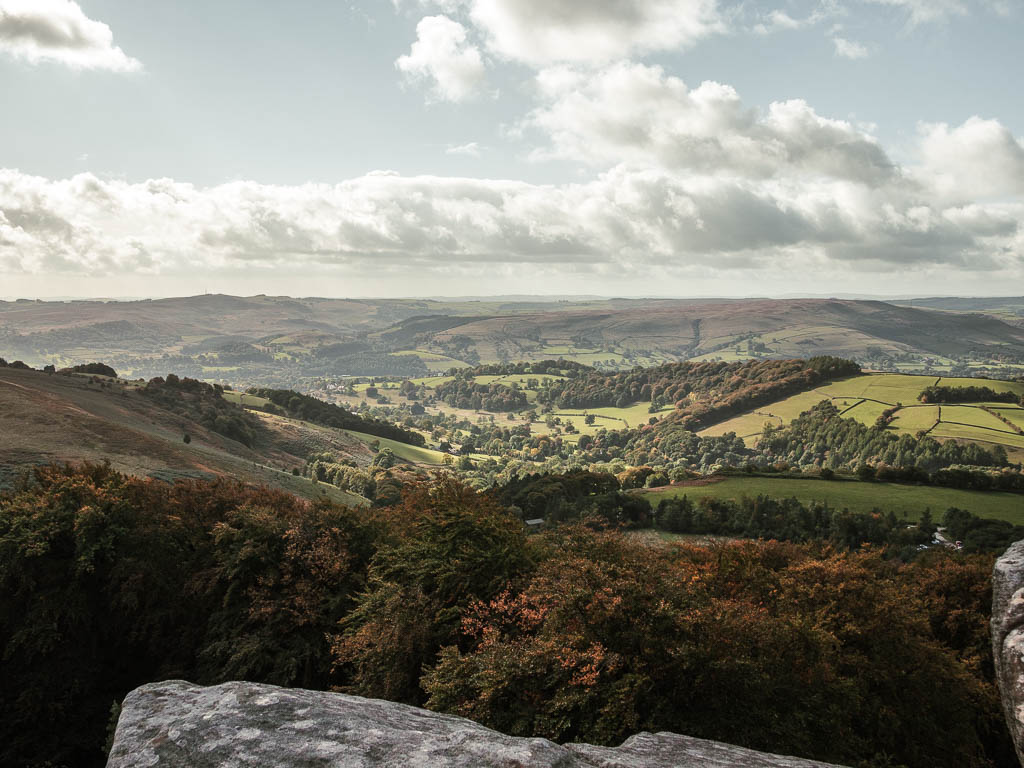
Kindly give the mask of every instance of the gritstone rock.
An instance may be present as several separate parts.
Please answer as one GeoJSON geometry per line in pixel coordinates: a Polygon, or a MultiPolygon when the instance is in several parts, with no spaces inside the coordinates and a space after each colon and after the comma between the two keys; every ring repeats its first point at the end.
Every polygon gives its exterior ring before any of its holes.
{"type": "Polygon", "coordinates": [[[767,754],[710,741],[666,733],[635,735],[616,749],[575,743],[561,746],[545,739],[509,737],[468,720],[395,703],[339,694],[240,682],[203,687],[178,680],[145,685],[128,694],[124,702],[107,768],[197,768],[263,766],[282,768],[385,768],[631,768],[829,768],[824,763],[767,754]]]}
{"type": "Polygon", "coordinates": [[[1024,541],[1018,541],[1009,547],[996,562],[993,573],[993,606],[991,622],[991,631],[996,674],[1008,727],[1016,747],[1018,758],[1024,766],[1024,541]]]}

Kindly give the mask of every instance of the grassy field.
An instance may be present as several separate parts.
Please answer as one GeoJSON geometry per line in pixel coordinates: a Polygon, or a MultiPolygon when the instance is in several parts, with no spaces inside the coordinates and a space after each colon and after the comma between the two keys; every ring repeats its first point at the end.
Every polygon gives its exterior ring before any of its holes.
{"type": "Polygon", "coordinates": [[[968,405],[942,405],[942,422],[948,422],[985,428],[1001,432],[1012,432],[1011,428],[991,414],[979,407],[968,405]]]}
{"type": "MultiPolygon", "coordinates": [[[[919,404],[918,397],[923,389],[937,383],[948,386],[986,386],[996,391],[1010,391],[1024,395],[1024,383],[970,378],[944,378],[906,374],[865,374],[840,381],[778,401],[703,430],[701,435],[718,435],[733,432],[742,437],[749,446],[753,446],[767,422],[777,426],[786,424],[822,400],[829,399],[846,418],[853,418],[868,426],[873,425],[883,410],[903,404],[888,429],[912,434],[933,428],[939,415],[938,406],[919,404]]],[[[936,438],[965,439],[992,444],[1002,444],[1009,449],[1024,448],[1024,440],[1009,427],[976,405],[941,406],[942,420],[929,434],[936,438]]],[[[1000,413],[1024,428],[1024,409],[999,403],[1000,413]]]]}
{"type": "Polygon", "coordinates": [[[222,395],[223,399],[236,404],[251,408],[260,408],[272,402],[269,399],[236,391],[229,390],[225,390],[222,395]]]}
{"type": "Polygon", "coordinates": [[[990,406],[992,409],[1019,427],[1024,429],[1024,409],[1017,407],[1008,406],[1004,404],[990,406]]]}
{"type": "Polygon", "coordinates": [[[897,412],[896,416],[891,425],[894,429],[915,434],[921,430],[929,430],[936,422],[939,415],[939,407],[934,405],[916,407],[906,407],[897,412]]]}
{"type": "Polygon", "coordinates": [[[863,400],[842,413],[845,418],[852,418],[857,420],[864,424],[873,425],[879,417],[889,406],[870,400],[863,400]]]}
{"type": "Polygon", "coordinates": [[[935,520],[939,521],[947,508],[955,506],[967,510],[980,517],[1002,519],[1018,524],[1024,524],[1024,495],[1001,492],[986,492],[886,483],[866,483],[855,481],[827,481],[816,478],[776,478],[756,477],[730,477],[706,485],[671,487],[643,492],[643,496],[655,507],[662,498],[688,496],[691,500],[706,497],[717,499],[734,499],[764,495],[779,498],[795,497],[803,502],[823,501],[834,507],[867,513],[876,507],[912,521],[917,520],[925,509],[930,509],[935,520]]]}
{"type": "Polygon", "coordinates": [[[435,450],[410,445],[389,439],[347,430],[341,430],[367,444],[378,443],[380,448],[390,448],[396,456],[410,462],[437,465],[441,465],[445,454],[435,450]]]}
{"type": "Polygon", "coordinates": [[[425,377],[410,379],[414,384],[423,385],[429,388],[433,388],[444,382],[455,379],[453,376],[432,376],[430,377],[425,377]]]}
{"type": "Polygon", "coordinates": [[[401,351],[390,353],[399,357],[408,356],[412,356],[421,359],[430,371],[435,372],[447,371],[453,368],[462,368],[469,367],[469,363],[438,353],[419,349],[401,351]]]}

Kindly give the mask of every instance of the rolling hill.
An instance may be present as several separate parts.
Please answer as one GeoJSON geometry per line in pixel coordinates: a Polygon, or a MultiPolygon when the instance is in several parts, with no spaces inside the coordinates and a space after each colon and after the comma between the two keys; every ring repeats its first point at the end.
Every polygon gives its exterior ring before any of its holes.
{"type": "Polygon", "coordinates": [[[109,461],[115,469],[134,475],[172,481],[191,478],[234,477],[247,482],[267,484],[308,498],[326,494],[341,502],[362,503],[360,499],[327,485],[313,486],[308,479],[291,475],[291,468],[301,467],[307,455],[315,450],[330,450],[366,467],[374,454],[363,442],[344,432],[267,414],[256,415],[263,428],[252,448],[208,429],[189,416],[169,410],[140,392],[135,384],[97,376],[51,375],[36,371],[0,367],[0,486],[9,484],[27,468],[49,462],[109,461]]]}
{"type": "Polygon", "coordinates": [[[829,299],[743,300],[703,299],[588,299],[580,301],[379,299],[365,300],[210,295],[147,301],[0,302],[0,355],[39,366],[50,363],[60,366],[103,359],[132,376],[164,375],[167,371],[231,384],[300,387],[318,378],[347,376],[424,376],[457,367],[497,361],[564,358],[610,371],[680,360],[733,360],[840,355],[877,369],[966,375],[1010,371],[1024,366],[1024,328],[1019,327],[1012,300],[991,300],[991,307],[979,300],[922,300],[928,307],[892,302],[829,299]]]}

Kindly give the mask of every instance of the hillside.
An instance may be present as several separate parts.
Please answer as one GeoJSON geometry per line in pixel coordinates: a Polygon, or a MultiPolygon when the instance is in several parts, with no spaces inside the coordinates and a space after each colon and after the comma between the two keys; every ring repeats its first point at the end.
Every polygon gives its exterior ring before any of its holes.
{"type": "Polygon", "coordinates": [[[559,357],[611,371],[681,360],[731,360],[839,355],[879,369],[967,374],[1024,366],[1024,330],[1008,303],[976,308],[971,312],[951,312],[942,302],[928,308],[886,302],[819,299],[765,300],[619,299],[571,301],[435,300],[402,299],[364,300],[208,295],[148,301],[0,302],[0,355],[39,366],[50,363],[62,366],[101,358],[133,377],[163,375],[169,372],[239,385],[298,389],[318,378],[348,376],[424,376],[467,365],[512,360],[530,361],[559,357]]]}
{"type": "Polygon", "coordinates": [[[361,441],[345,433],[266,414],[255,416],[260,432],[251,447],[214,431],[182,410],[178,412],[145,395],[138,385],[103,377],[51,375],[36,371],[0,367],[0,466],[0,485],[9,484],[26,468],[48,462],[109,461],[113,468],[133,475],[169,481],[223,476],[274,486],[292,493],[313,497],[326,493],[339,502],[365,503],[331,486],[312,486],[306,478],[292,476],[291,468],[301,468],[307,455],[316,450],[331,450],[363,466],[369,465],[374,453],[361,441]]]}

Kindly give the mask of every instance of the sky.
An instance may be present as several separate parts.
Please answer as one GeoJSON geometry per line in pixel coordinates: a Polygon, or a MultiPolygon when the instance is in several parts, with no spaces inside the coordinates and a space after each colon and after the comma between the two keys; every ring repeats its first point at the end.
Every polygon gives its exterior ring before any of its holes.
{"type": "Polygon", "coordinates": [[[630,296],[913,295],[1019,295],[1024,293],[1024,99],[1020,99],[1024,0],[292,0],[286,3],[225,0],[0,0],[0,298],[167,296],[203,293],[375,296],[534,294],[630,296]]]}

